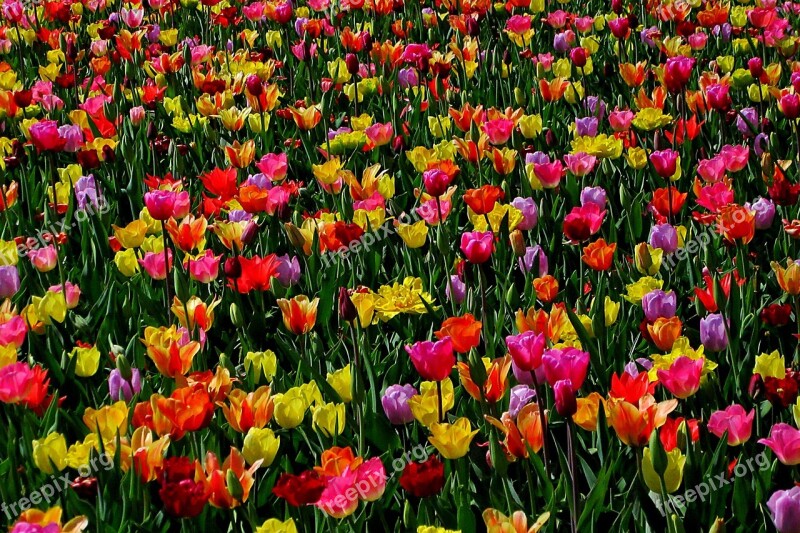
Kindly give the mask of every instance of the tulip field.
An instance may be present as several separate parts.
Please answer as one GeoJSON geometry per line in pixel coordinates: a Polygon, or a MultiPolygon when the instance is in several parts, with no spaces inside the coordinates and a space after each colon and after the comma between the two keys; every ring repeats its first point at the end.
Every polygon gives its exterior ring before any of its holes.
{"type": "Polygon", "coordinates": [[[140,0],[0,0],[0,527],[13,533],[142,532],[491,532],[800,533],[800,3],[765,0],[140,0]]]}

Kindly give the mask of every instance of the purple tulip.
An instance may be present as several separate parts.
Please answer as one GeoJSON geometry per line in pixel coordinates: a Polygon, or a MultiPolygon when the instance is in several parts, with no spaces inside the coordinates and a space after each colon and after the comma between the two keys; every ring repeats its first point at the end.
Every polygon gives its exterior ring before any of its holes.
{"type": "Polygon", "coordinates": [[[597,205],[601,210],[605,209],[607,198],[606,190],[601,187],[586,187],[581,191],[580,198],[581,205],[584,206],[591,203],[597,205]]]}
{"type": "Polygon", "coordinates": [[[599,121],[603,121],[605,117],[606,113],[606,105],[603,100],[596,96],[587,96],[584,101],[584,106],[589,112],[591,116],[595,118],[599,121]]]}
{"type": "Polygon", "coordinates": [[[678,234],[676,230],[672,225],[664,223],[652,227],[650,234],[650,245],[656,248],[661,248],[666,254],[673,253],[678,247],[678,234]]]}
{"type": "Polygon", "coordinates": [[[550,164],[550,159],[546,153],[539,151],[531,153],[527,153],[525,161],[526,165],[529,164],[550,164]]]}
{"type": "Polygon", "coordinates": [[[548,271],[548,259],[540,245],[538,245],[531,247],[527,247],[525,255],[519,259],[519,265],[520,269],[527,273],[533,269],[534,265],[538,265],[538,276],[541,277],[547,275],[548,271]]]}
{"type": "Polygon", "coordinates": [[[774,524],[779,533],[800,533],[800,487],[795,486],[790,489],[778,491],[771,496],[767,503],[774,524]]]}
{"type": "Polygon", "coordinates": [[[141,391],[141,378],[139,370],[135,368],[130,369],[131,374],[130,379],[126,380],[118,368],[114,368],[109,375],[108,381],[110,397],[114,401],[123,400],[127,402],[130,401],[133,395],[141,391]]]}
{"type": "Polygon", "coordinates": [[[16,265],[8,265],[6,266],[0,266],[0,298],[10,298],[20,290],[20,280],[18,271],[16,265]]]}
{"type": "Polygon", "coordinates": [[[530,403],[535,398],[536,394],[535,390],[524,384],[520,384],[511,388],[510,394],[509,413],[512,418],[516,418],[521,408],[530,403]]]}
{"type": "Polygon", "coordinates": [[[739,132],[746,137],[750,137],[754,136],[754,130],[757,131],[759,124],[759,118],[756,109],[752,107],[748,107],[741,110],[736,120],[736,125],[739,132]]]}
{"type": "Polygon", "coordinates": [[[296,284],[299,280],[301,276],[301,271],[299,262],[297,257],[291,257],[287,254],[277,257],[278,261],[277,271],[275,276],[279,283],[285,287],[286,287],[296,284]]]}
{"type": "Polygon", "coordinates": [[[415,420],[408,404],[408,400],[419,393],[411,384],[402,385],[396,384],[388,387],[384,393],[381,402],[385,414],[392,424],[399,425],[408,423],[415,420]]]}
{"type": "Polygon", "coordinates": [[[450,283],[447,284],[445,289],[448,300],[453,300],[456,304],[460,304],[464,299],[466,295],[466,286],[458,275],[450,275],[450,283]]]}
{"type": "Polygon", "coordinates": [[[522,212],[523,220],[517,225],[517,229],[524,231],[532,229],[537,225],[539,216],[538,207],[534,199],[529,197],[527,198],[518,197],[511,200],[511,205],[522,212]]]}
{"type": "Polygon", "coordinates": [[[594,117],[587,117],[583,118],[579,118],[575,120],[576,127],[576,131],[578,136],[586,136],[593,137],[597,136],[599,124],[598,119],[594,117]]]}
{"type": "Polygon", "coordinates": [[[77,208],[82,211],[89,210],[95,212],[99,211],[101,200],[94,176],[90,175],[80,177],[75,184],[74,188],[77,201],[77,208]]]}
{"type": "Polygon", "coordinates": [[[401,88],[405,89],[419,85],[419,77],[416,70],[412,68],[403,68],[398,73],[398,80],[401,88]]]}
{"type": "Polygon", "coordinates": [[[759,197],[756,201],[751,204],[745,204],[745,207],[755,211],[755,228],[761,230],[771,228],[776,211],[774,203],[769,199],[759,197]]]}
{"type": "Polygon", "coordinates": [[[728,339],[723,316],[718,313],[713,313],[700,320],[700,335],[702,344],[707,349],[716,352],[724,350],[728,345],[728,339]]]}
{"type": "Polygon", "coordinates": [[[641,302],[646,319],[651,323],[656,321],[659,317],[670,318],[675,316],[677,303],[677,299],[676,294],[672,291],[666,293],[660,289],[656,289],[644,295],[641,302]]]}

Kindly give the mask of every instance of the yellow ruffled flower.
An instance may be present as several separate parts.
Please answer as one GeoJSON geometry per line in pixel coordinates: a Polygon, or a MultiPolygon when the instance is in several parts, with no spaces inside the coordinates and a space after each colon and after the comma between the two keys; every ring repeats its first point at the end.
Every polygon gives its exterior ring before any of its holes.
{"type": "Polygon", "coordinates": [[[424,302],[432,305],[434,301],[433,297],[423,289],[422,279],[414,277],[406,277],[401,284],[396,282],[390,286],[386,285],[380,287],[378,291],[378,297],[375,303],[375,309],[378,319],[385,322],[400,314],[427,314],[427,309],[424,302]]]}
{"type": "Polygon", "coordinates": [[[627,164],[634,170],[639,170],[643,168],[647,165],[648,159],[647,152],[642,148],[634,147],[628,149],[624,157],[627,164]]]}
{"type": "Polygon", "coordinates": [[[753,371],[754,374],[760,374],[762,378],[772,377],[779,379],[784,379],[786,375],[786,365],[784,357],[776,350],[768,354],[763,353],[756,357],[756,362],[753,371]]]}
{"type": "Polygon", "coordinates": [[[632,122],[632,125],[638,129],[645,131],[652,131],[666,126],[672,122],[673,118],[671,115],[665,114],[659,108],[644,108],[638,112],[632,122]]]}
{"type": "Polygon", "coordinates": [[[646,293],[656,289],[661,289],[663,285],[663,281],[648,276],[640,279],[636,282],[626,286],[626,293],[623,297],[629,302],[635,304],[639,304],[646,293]]]}

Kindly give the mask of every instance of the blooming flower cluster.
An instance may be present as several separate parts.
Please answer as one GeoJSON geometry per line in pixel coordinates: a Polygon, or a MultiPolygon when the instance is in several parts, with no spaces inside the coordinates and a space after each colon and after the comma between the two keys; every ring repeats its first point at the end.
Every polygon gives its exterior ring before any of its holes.
{"type": "Polygon", "coordinates": [[[638,3],[559,0],[147,0],[0,0],[0,463],[0,517],[12,533],[137,529],[262,532],[408,530],[425,533],[619,530],[800,532],[800,389],[800,2],[770,0],[653,0],[638,3]],[[711,475],[717,489],[699,504],[688,496],[711,475]],[[64,481],[56,502],[39,489],[53,478],[64,481]],[[734,475],[757,457],[770,458],[765,467],[734,475]],[[100,457],[113,459],[108,469],[88,468],[100,457]]]}

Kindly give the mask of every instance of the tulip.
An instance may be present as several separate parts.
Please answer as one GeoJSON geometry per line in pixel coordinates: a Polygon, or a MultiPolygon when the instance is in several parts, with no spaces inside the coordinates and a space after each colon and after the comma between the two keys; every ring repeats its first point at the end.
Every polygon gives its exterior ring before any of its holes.
{"type": "Polygon", "coordinates": [[[727,441],[729,446],[737,446],[742,444],[750,439],[755,413],[754,408],[748,413],[741,405],[735,404],[723,410],[719,410],[712,413],[708,421],[707,425],[709,432],[720,438],[727,432],[727,441]]]}
{"type": "Polygon", "coordinates": [[[446,192],[452,181],[452,176],[437,168],[433,169],[427,170],[423,173],[423,182],[425,189],[431,196],[436,197],[442,196],[446,192]]]}
{"type": "Polygon", "coordinates": [[[444,465],[434,454],[426,460],[422,462],[410,462],[406,464],[399,478],[399,485],[408,493],[418,498],[422,498],[434,496],[441,491],[445,483],[444,472],[444,465]]]}
{"type": "Polygon", "coordinates": [[[670,318],[659,317],[651,324],[647,324],[647,330],[653,343],[662,351],[666,351],[670,350],[675,342],[681,334],[682,327],[682,323],[678,317],[674,316],[670,318]]]}
{"type": "Polygon", "coordinates": [[[675,316],[677,301],[676,293],[672,291],[667,292],[657,289],[644,294],[641,303],[646,318],[650,323],[655,322],[658,318],[663,317],[668,319],[675,316]]]}
{"type": "Polygon", "coordinates": [[[395,425],[406,424],[414,420],[408,401],[414,396],[418,395],[418,391],[410,384],[402,385],[396,384],[388,387],[381,398],[381,403],[385,414],[391,423],[395,425]]]}
{"type": "Polygon", "coordinates": [[[562,349],[552,349],[545,351],[542,357],[542,364],[543,364],[547,381],[553,387],[557,381],[565,380],[569,382],[575,391],[579,390],[585,381],[590,360],[589,354],[575,348],[564,348],[562,349]]]}
{"type": "Polygon", "coordinates": [[[534,269],[534,265],[537,265],[537,269],[535,273],[539,277],[547,276],[549,264],[548,260],[541,246],[537,245],[532,247],[526,247],[524,255],[518,260],[518,264],[521,270],[527,273],[534,269]]]}
{"type": "Polygon", "coordinates": [[[800,533],[800,487],[795,486],[790,489],[777,491],[771,496],[767,503],[767,507],[769,508],[772,520],[778,533],[800,533]]]}
{"type": "MultiPolygon", "coordinates": [[[[666,453],[666,469],[663,474],[664,482],[667,494],[672,493],[678,490],[682,482],[683,474],[686,458],[678,447],[666,453]]],[[[653,454],[649,447],[643,449],[642,472],[645,483],[650,490],[657,493],[661,494],[661,477],[656,471],[654,467],[653,454]]]]}
{"type": "Polygon", "coordinates": [[[30,126],[29,131],[31,140],[39,153],[44,152],[59,152],[63,150],[66,144],[66,139],[62,138],[56,121],[50,120],[42,120],[30,126]]]}
{"type": "Polygon", "coordinates": [[[38,271],[43,273],[51,271],[57,266],[58,260],[58,252],[54,245],[49,245],[41,248],[31,250],[28,252],[28,256],[32,264],[38,271]]]}
{"type": "Polygon", "coordinates": [[[299,387],[294,387],[282,394],[276,394],[273,398],[274,410],[273,414],[277,423],[283,428],[290,429],[297,427],[304,419],[305,413],[309,406],[309,403],[299,387]]]}
{"type": "Polygon", "coordinates": [[[466,286],[459,275],[451,275],[450,279],[445,288],[447,298],[459,305],[463,301],[466,296],[466,286]]]}
{"type": "Polygon", "coordinates": [[[34,463],[38,469],[47,474],[52,474],[56,471],[62,471],[67,466],[66,462],[67,450],[66,441],[64,436],[56,432],[52,432],[42,439],[33,440],[32,445],[32,455],[34,463]]]}
{"type": "Polygon", "coordinates": [[[16,265],[7,265],[3,266],[0,266],[0,298],[10,298],[18,292],[20,288],[20,278],[16,265]]]}
{"type": "Polygon", "coordinates": [[[473,231],[475,232],[466,232],[462,234],[460,248],[469,262],[475,264],[479,264],[487,262],[494,251],[494,235],[491,231],[483,232],[473,231]]]}
{"type": "Polygon", "coordinates": [[[776,423],[771,429],[769,438],[763,438],[758,441],[759,444],[763,444],[771,449],[783,464],[791,466],[800,464],[800,431],[785,423],[776,423]]]}
{"type": "Polygon", "coordinates": [[[431,425],[431,436],[428,440],[439,452],[444,457],[448,459],[458,459],[467,454],[471,441],[478,432],[478,430],[472,431],[469,419],[465,417],[461,417],[453,423],[435,423],[431,425]]]}
{"type": "Polygon", "coordinates": [[[536,391],[525,384],[522,384],[511,387],[509,407],[508,411],[512,418],[516,418],[520,410],[534,399],[536,395],[536,391]]]}
{"type": "Polygon", "coordinates": [[[522,213],[523,219],[517,226],[517,230],[526,231],[532,229],[537,225],[539,216],[537,204],[534,199],[529,197],[528,198],[516,197],[509,203],[522,213]]]}
{"type": "Polygon", "coordinates": [[[252,392],[248,393],[240,389],[233,389],[227,396],[229,404],[219,403],[225,417],[232,429],[243,434],[253,428],[263,428],[272,418],[274,407],[273,401],[270,397],[270,387],[262,386],[252,392]]]}
{"type": "Polygon", "coordinates": [[[596,204],[599,208],[604,209],[606,205],[607,197],[606,191],[601,187],[586,187],[581,191],[580,198],[581,205],[584,206],[589,203],[596,204]]]}
{"type": "Polygon", "coordinates": [[[706,349],[713,351],[723,351],[728,345],[728,338],[723,316],[718,313],[713,313],[700,320],[700,332],[701,342],[706,349]]]}
{"type": "Polygon", "coordinates": [[[560,160],[556,160],[551,163],[533,163],[533,170],[534,176],[541,186],[546,189],[557,188],[561,181],[563,173],[563,166],[560,160]]]}
{"type": "Polygon", "coordinates": [[[515,365],[521,370],[525,372],[530,372],[540,367],[542,363],[542,357],[546,348],[546,336],[543,334],[538,334],[532,331],[528,331],[515,335],[507,336],[505,340],[510,354],[515,365]]]}
{"type": "Polygon", "coordinates": [[[770,262],[772,269],[775,273],[779,285],[783,291],[790,295],[795,296],[800,295],[800,263],[799,263],[788,258],[786,268],[781,267],[779,263],[775,261],[770,262]]]}
{"type": "Polygon", "coordinates": [[[325,436],[330,437],[342,434],[346,423],[345,416],[345,404],[326,403],[312,408],[312,419],[314,427],[320,430],[325,436]]]}
{"type": "Polygon", "coordinates": [[[436,337],[441,340],[448,336],[452,342],[453,348],[458,353],[465,354],[479,345],[482,325],[481,322],[476,320],[473,315],[468,313],[462,316],[446,318],[439,330],[435,332],[436,337]]]}
{"type": "Polygon", "coordinates": [[[405,346],[405,350],[409,355],[417,371],[424,380],[429,381],[442,381],[448,377],[456,361],[452,340],[448,337],[444,337],[443,339],[436,342],[426,341],[419,341],[411,345],[405,346]]]}
{"type": "Polygon", "coordinates": [[[144,196],[144,200],[149,214],[153,219],[160,221],[164,221],[170,218],[181,219],[189,214],[190,206],[190,199],[188,191],[182,191],[178,192],[169,190],[159,190],[148,191],[144,196]]]}
{"type": "Polygon", "coordinates": [[[100,357],[99,349],[95,346],[79,343],[69,354],[69,359],[77,358],[75,365],[75,375],[81,377],[89,377],[94,375],[97,371],[99,367],[100,357]]]}
{"type": "Polygon", "coordinates": [[[677,93],[683,90],[688,83],[695,63],[695,59],[684,56],[675,56],[667,59],[664,68],[664,84],[670,92],[677,93]]]}
{"type": "Polygon", "coordinates": [[[296,335],[304,335],[310,332],[315,326],[317,314],[317,307],[319,303],[319,298],[315,298],[311,301],[306,295],[299,295],[289,300],[285,299],[278,299],[277,303],[282,312],[284,325],[286,329],[296,335]]]}
{"type": "Polygon", "coordinates": [[[267,467],[272,464],[277,454],[280,444],[280,437],[275,435],[271,429],[253,427],[246,433],[242,450],[242,454],[247,462],[252,465],[259,461],[262,466],[267,467]]]}
{"type": "Polygon", "coordinates": [[[772,200],[759,197],[756,201],[751,204],[747,203],[744,205],[747,209],[755,212],[755,228],[759,230],[769,229],[772,225],[776,210],[775,205],[772,200]]]}
{"type": "Polygon", "coordinates": [[[678,169],[677,165],[679,158],[679,154],[675,150],[667,149],[668,150],[654,151],[650,154],[650,160],[657,174],[661,177],[666,179],[671,178],[675,175],[678,169]]]}
{"type": "Polygon", "coordinates": [[[110,373],[108,379],[109,393],[112,400],[123,399],[127,402],[130,401],[133,395],[141,392],[141,375],[139,369],[133,368],[129,369],[129,377],[125,378],[119,368],[114,368],[110,373]]]}
{"type": "Polygon", "coordinates": [[[556,410],[562,417],[570,417],[577,412],[577,405],[574,388],[570,380],[568,379],[557,381],[553,386],[556,410]]]}
{"type": "Polygon", "coordinates": [[[678,247],[678,234],[676,230],[671,224],[663,223],[652,227],[649,240],[652,247],[661,249],[668,254],[674,252],[678,247]]]}
{"type": "Polygon", "coordinates": [[[685,399],[694,394],[699,388],[704,362],[703,358],[695,359],[685,356],[679,356],[672,364],[668,370],[658,370],[657,375],[660,382],[675,396],[681,399],[685,399]]]}

